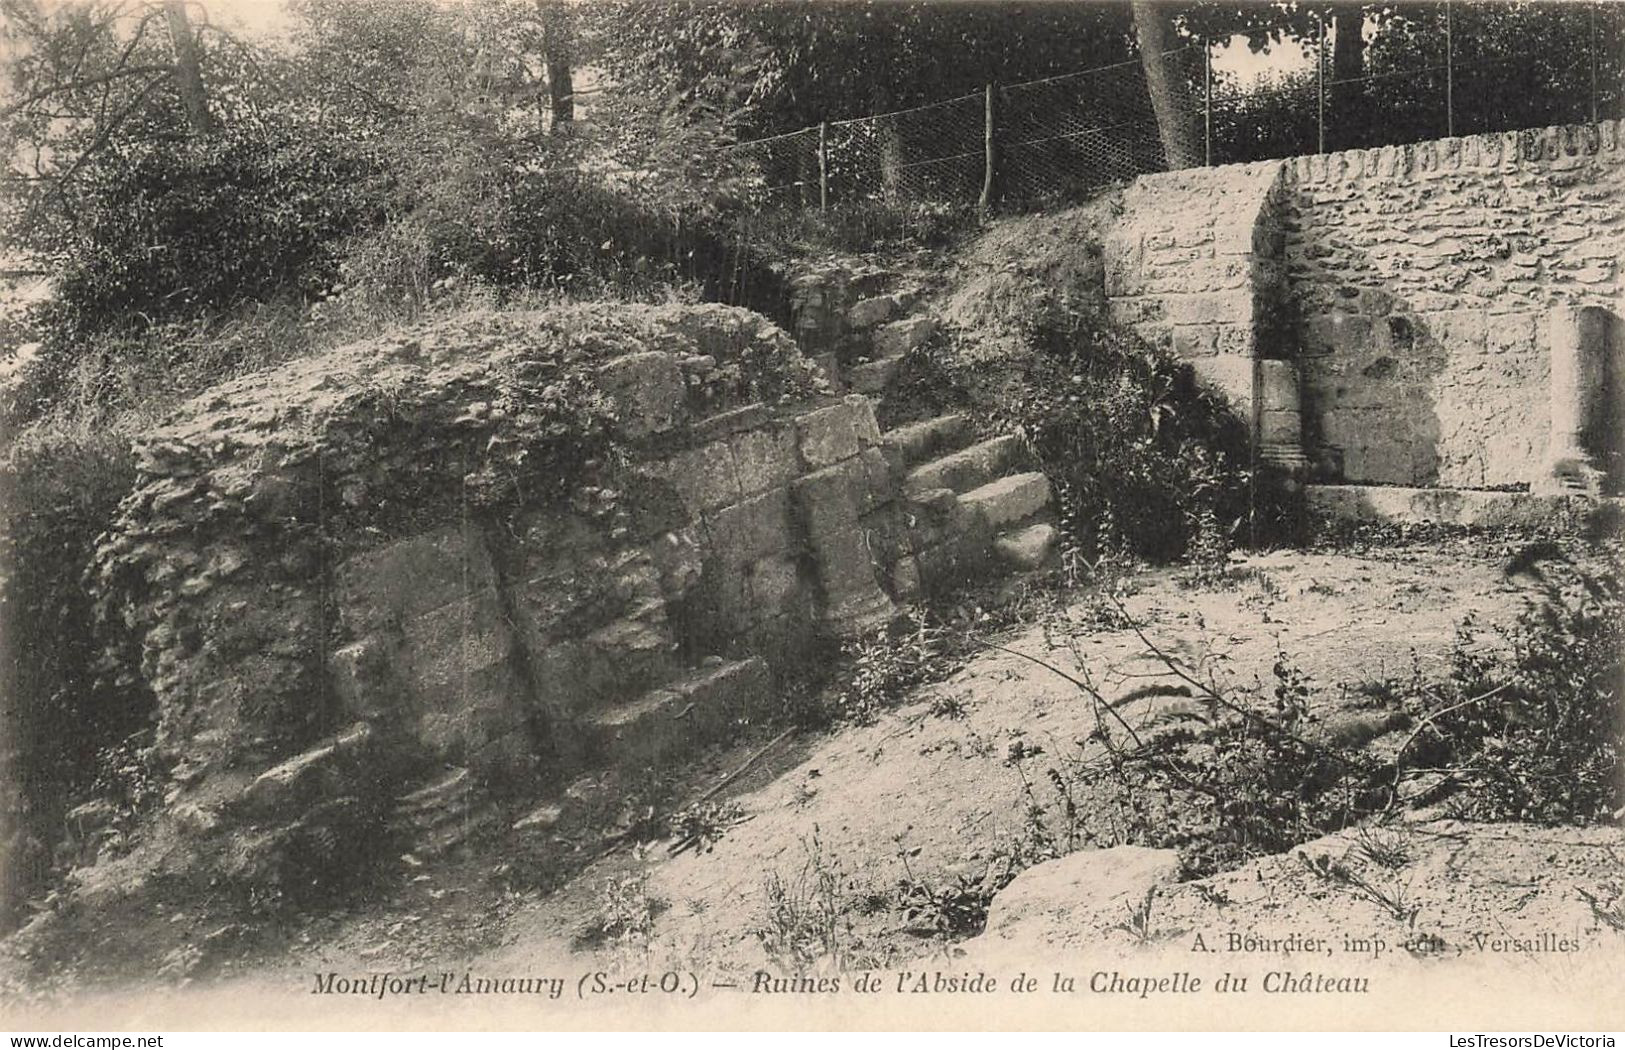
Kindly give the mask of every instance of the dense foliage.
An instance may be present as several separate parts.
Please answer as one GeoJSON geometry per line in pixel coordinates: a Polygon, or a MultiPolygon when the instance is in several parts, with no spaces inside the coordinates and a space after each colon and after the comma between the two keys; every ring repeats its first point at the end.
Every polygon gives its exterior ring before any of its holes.
{"type": "Polygon", "coordinates": [[[1012,351],[991,357],[979,350],[988,333],[977,329],[945,337],[910,354],[884,414],[892,422],[974,404],[988,430],[1023,436],[1054,485],[1070,547],[1091,560],[1103,554],[1126,554],[1158,561],[1221,559],[1233,544],[1254,540],[1252,478],[1244,428],[1219,398],[1201,387],[1190,367],[1114,325],[1099,313],[1101,303],[1062,293],[1039,292],[1023,299],[1012,351]]]}
{"type": "Polygon", "coordinates": [[[12,444],[0,459],[0,538],[0,651],[5,654],[0,683],[13,713],[7,727],[26,810],[24,831],[4,863],[17,866],[25,879],[39,879],[51,865],[50,836],[61,828],[62,810],[99,774],[98,751],[144,728],[152,703],[133,676],[104,675],[100,641],[93,630],[92,595],[82,578],[97,538],[111,523],[121,500],[133,482],[134,468],[126,440],[106,431],[83,431],[26,437],[12,444]]]}
{"type": "Polygon", "coordinates": [[[1415,749],[1417,764],[1441,766],[1462,789],[1450,802],[1458,814],[1475,819],[1587,824],[1610,821],[1625,803],[1625,731],[1619,694],[1625,679],[1625,579],[1621,579],[1616,549],[1611,567],[1602,570],[1561,560],[1541,565],[1539,598],[1522,614],[1507,638],[1512,656],[1476,644],[1476,629],[1464,623],[1449,687],[1426,699],[1415,749]]]}
{"type": "Polygon", "coordinates": [[[76,335],[190,317],[290,290],[314,292],[335,274],[340,239],[372,221],[378,209],[377,193],[368,184],[372,167],[353,146],[288,128],[226,131],[217,135],[136,150],[117,168],[98,168],[88,179],[81,209],[61,248],[63,259],[55,300],[47,307],[46,325],[76,335]]]}

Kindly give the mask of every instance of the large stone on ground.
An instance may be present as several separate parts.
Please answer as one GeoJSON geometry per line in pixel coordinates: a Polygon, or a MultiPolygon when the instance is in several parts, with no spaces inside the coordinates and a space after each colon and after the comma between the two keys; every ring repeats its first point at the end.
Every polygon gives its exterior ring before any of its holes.
{"type": "Polygon", "coordinates": [[[1182,868],[1176,851],[1133,846],[1120,846],[1102,850],[1084,850],[1029,868],[995,896],[990,907],[984,937],[991,940],[1031,940],[1042,943],[1046,930],[1094,930],[1122,922],[1157,888],[1177,882],[1182,868]]]}
{"type": "Polygon", "coordinates": [[[1053,553],[1059,534],[1055,527],[1046,523],[1037,523],[998,537],[994,543],[994,553],[1006,564],[1018,570],[1030,571],[1042,567],[1053,553]]]}

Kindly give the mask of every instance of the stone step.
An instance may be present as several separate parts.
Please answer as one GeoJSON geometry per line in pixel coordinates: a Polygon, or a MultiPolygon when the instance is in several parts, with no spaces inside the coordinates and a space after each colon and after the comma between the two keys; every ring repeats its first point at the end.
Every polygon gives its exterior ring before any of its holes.
{"type": "Polygon", "coordinates": [[[1017,571],[1031,571],[1043,567],[1054,554],[1060,535],[1057,529],[1051,524],[1041,522],[1009,530],[996,537],[993,544],[993,553],[1005,565],[1017,571]]]}
{"type": "Polygon", "coordinates": [[[850,389],[859,393],[874,395],[882,393],[893,381],[901,369],[903,362],[902,358],[893,357],[876,360],[852,366],[846,370],[845,377],[847,385],[850,389]]]}
{"type": "Polygon", "coordinates": [[[772,683],[767,665],[759,656],[704,666],[675,681],[649,691],[631,701],[608,708],[587,717],[583,723],[589,747],[604,762],[629,770],[659,764],[662,760],[720,738],[739,715],[765,702],[772,683]]]}
{"type": "Polygon", "coordinates": [[[1026,472],[1002,477],[959,496],[961,504],[970,507],[990,529],[997,530],[1031,516],[1048,505],[1051,498],[1051,488],[1047,476],[1040,472],[1026,472]]]}
{"type": "Polygon", "coordinates": [[[875,356],[883,358],[900,357],[928,342],[935,335],[938,326],[934,317],[920,315],[888,323],[875,329],[871,343],[875,356]]]}
{"type": "Polygon", "coordinates": [[[399,798],[394,811],[400,816],[414,816],[418,814],[435,812],[451,805],[467,802],[472,793],[473,779],[468,768],[459,767],[451,770],[442,777],[399,798]]]}
{"type": "Polygon", "coordinates": [[[470,836],[495,826],[497,814],[494,808],[488,804],[462,811],[455,818],[442,821],[434,825],[417,829],[409,833],[410,851],[421,859],[445,853],[467,841],[470,836]]]}
{"type": "Polygon", "coordinates": [[[905,480],[904,491],[908,496],[938,488],[948,488],[962,494],[981,487],[1004,475],[1020,461],[1023,451],[1021,440],[1011,434],[989,439],[926,463],[910,471],[905,480]]]}
{"type": "Polygon", "coordinates": [[[906,466],[914,467],[930,459],[962,448],[973,439],[973,431],[968,416],[958,413],[952,413],[888,430],[881,435],[882,444],[898,453],[906,466]]]}
{"type": "Polygon", "coordinates": [[[474,780],[468,768],[454,768],[428,784],[400,797],[389,822],[412,854],[421,858],[439,855],[459,845],[475,832],[491,826],[496,816],[494,808],[476,795],[474,780]]]}

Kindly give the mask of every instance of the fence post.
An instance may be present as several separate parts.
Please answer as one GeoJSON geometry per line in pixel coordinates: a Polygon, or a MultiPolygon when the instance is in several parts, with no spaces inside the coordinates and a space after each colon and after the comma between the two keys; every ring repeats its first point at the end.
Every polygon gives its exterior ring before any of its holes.
{"type": "Polygon", "coordinates": [[[1590,123],[1594,125],[1598,123],[1597,74],[1598,69],[1596,16],[1597,6],[1596,0],[1588,6],[1588,54],[1589,76],[1589,113],[1590,123]]]}
{"type": "Polygon", "coordinates": [[[827,210],[828,198],[828,152],[827,139],[828,121],[821,121],[819,127],[818,152],[819,184],[819,208],[821,213],[827,210]]]}
{"type": "Polygon", "coordinates": [[[1454,137],[1453,90],[1453,57],[1452,12],[1451,0],[1446,0],[1445,5],[1446,80],[1447,137],[1454,137]]]}
{"type": "Polygon", "coordinates": [[[985,219],[991,204],[995,176],[994,127],[994,85],[990,82],[985,86],[984,97],[984,176],[978,206],[981,218],[985,219]]]}
{"type": "Polygon", "coordinates": [[[1326,97],[1325,74],[1326,27],[1324,14],[1317,15],[1318,31],[1317,58],[1317,153],[1324,154],[1326,149],[1325,120],[1325,107],[1326,97]]]}
{"type": "Polygon", "coordinates": [[[1204,144],[1205,166],[1213,166],[1212,122],[1212,80],[1211,57],[1211,42],[1204,37],[1204,144]]]}

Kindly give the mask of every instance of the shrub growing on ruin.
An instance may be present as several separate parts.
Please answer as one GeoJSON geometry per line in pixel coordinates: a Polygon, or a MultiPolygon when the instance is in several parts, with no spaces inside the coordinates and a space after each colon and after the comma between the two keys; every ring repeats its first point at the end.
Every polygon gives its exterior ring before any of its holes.
{"type": "Polygon", "coordinates": [[[1056,489],[1062,521],[1074,545],[1092,556],[1120,552],[1164,562],[1194,556],[1219,559],[1235,543],[1252,537],[1251,480],[1244,425],[1219,398],[1201,388],[1189,367],[1113,325],[1088,301],[1052,292],[1029,300],[1014,335],[1019,349],[986,353],[976,332],[944,338],[906,358],[898,386],[889,396],[883,422],[888,426],[970,403],[980,410],[987,431],[1017,433],[1027,440],[1056,489]]]}
{"type": "Polygon", "coordinates": [[[1223,403],[1199,387],[1191,369],[1106,322],[1090,308],[1052,296],[1030,315],[1021,332],[1033,354],[1023,385],[998,407],[1008,425],[1027,439],[1058,486],[1070,531],[1086,546],[1101,549],[1118,546],[1153,560],[1170,560],[1245,536],[1249,483],[1244,428],[1223,403]]]}

